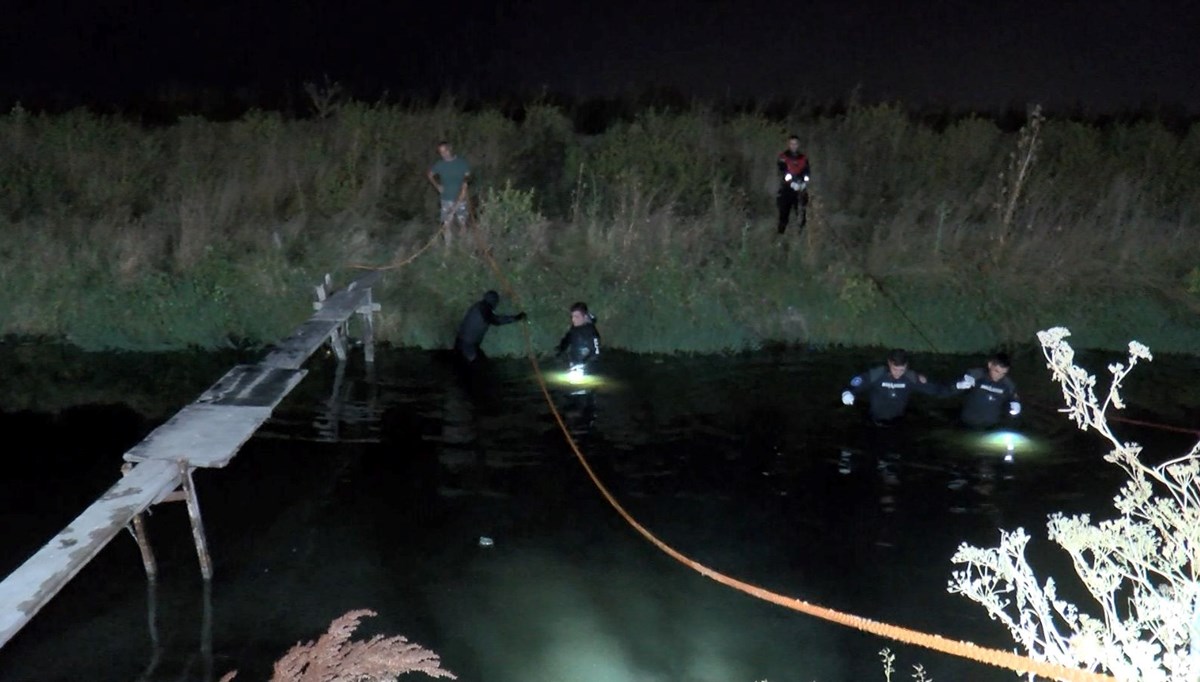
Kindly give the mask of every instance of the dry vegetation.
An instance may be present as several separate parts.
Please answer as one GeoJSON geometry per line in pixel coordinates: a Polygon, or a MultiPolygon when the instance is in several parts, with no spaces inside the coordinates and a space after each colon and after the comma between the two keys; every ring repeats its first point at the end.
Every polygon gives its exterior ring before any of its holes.
{"type": "MultiPolygon", "coordinates": [[[[0,277],[10,295],[0,306],[0,333],[65,338],[81,345],[150,348],[270,341],[304,314],[308,285],[326,270],[352,277],[352,264],[387,264],[415,251],[433,231],[434,198],[422,176],[437,140],[450,138],[475,167],[474,208],[481,227],[549,340],[560,325],[564,301],[596,300],[615,345],[649,351],[748,348],[772,341],[819,343],[921,343],[892,303],[898,302],[943,350],[972,350],[1027,337],[1050,318],[1071,324],[1102,344],[1117,345],[1131,324],[1166,351],[1196,347],[1191,321],[1199,305],[1200,126],[1174,131],[1152,121],[1098,124],[1030,115],[1019,132],[1007,133],[987,118],[961,117],[927,125],[895,106],[852,107],[844,112],[776,120],[757,112],[644,111],[615,119],[596,136],[576,133],[571,110],[534,103],[508,114],[444,104],[420,109],[315,98],[320,114],[299,120],[257,110],[228,123],[184,117],[171,126],[149,128],[121,118],[78,112],[50,116],[15,110],[0,118],[0,277]],[[808,229],[777,239],[770,228],[775,155],[793,129],[815,167],[808,229]]],[[[473,251],[479,241],[459,239],[453,248],[388,275],[382,336],[395,343],[441,346],[461,309],[493,282],[473,251]]]]}

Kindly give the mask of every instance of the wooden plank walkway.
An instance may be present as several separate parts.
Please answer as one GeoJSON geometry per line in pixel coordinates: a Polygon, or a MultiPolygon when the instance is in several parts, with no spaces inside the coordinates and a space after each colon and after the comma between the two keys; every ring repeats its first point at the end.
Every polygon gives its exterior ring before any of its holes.
{"type": "Polygon", "coordinates": [[[140,514],[153,504],[169,499],[187,499],[204,578],[212,577],[190,473],[194,467],[225,467],[307,372],[299,368],[322,344],[329,342],[340,362],[347,358],[345,327],[355,313],[361,315],[363,348],[368,362],[373,362],[373,313],[378,310],[370,291],[381,274],[373,271],[331,295],[329,278],[317,288],[316,313],[279,344],[257,365],[237,365],[187,406],[123,455],[133,465],[109,490],[0,583],[0,648],[5,644],[123,529],[134,523],[149,579],[154,580],[154,565],[140,523],[140,514]]]}

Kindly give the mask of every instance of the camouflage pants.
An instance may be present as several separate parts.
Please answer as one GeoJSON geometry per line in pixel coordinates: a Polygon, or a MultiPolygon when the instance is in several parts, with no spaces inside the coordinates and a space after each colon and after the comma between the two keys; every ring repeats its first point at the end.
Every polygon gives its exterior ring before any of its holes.
{"type": "Polygon", "coordinates": [[[450,222],[452,218],[461,226],[465,226],[468,216],[467,203],[465,200],[460,202],[453,200],[440,200],[440,222],[444,225],[450,222]]]}

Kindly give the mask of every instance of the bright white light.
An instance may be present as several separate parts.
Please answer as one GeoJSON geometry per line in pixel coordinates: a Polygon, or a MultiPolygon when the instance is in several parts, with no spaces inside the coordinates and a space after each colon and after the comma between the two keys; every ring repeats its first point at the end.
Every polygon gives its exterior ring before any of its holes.
{"type": "Polygon", "coordinates": [[[1008,431],[998,431],[983,435],[980,442],[986,449],[1003,452],[1008,457],[1018,450],[1029,450],[1032,446],[1032,441],[1019,433],[1008,431]]]}
{"type": "Polygon", "coordinates": [[[573,367],[566,371],[550,372],[545,375],[547,380],[552,384],[565,385],[574,387],[591,389],[606,384],[605,380],[596,375],[587,373],[583,366],[573,367]]]}

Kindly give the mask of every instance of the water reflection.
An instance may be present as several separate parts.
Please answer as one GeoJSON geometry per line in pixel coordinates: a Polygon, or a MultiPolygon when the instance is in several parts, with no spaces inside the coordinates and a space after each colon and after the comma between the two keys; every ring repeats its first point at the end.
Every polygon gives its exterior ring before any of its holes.
{"type": "MultiPolygon", "coordinates": [[[[373,375],[362,364],[319,364],[227,470],[208,472],[198,482],[217,571],[210,594],[195,575],[194,550],[182,513],[155,538],[164,574],[189,576],[146,593],[133,541],[106,551],[4,651],[4,680],[68,679],[85,664],[72,650],[111,662],[94,679],[205,680],[238,667],[240,679],[266,679],[272,662],[296,642],[316,638],[332,619],[353,608],[370,607],[381,614],[369,624],[382,634],[402,634],[437,651],[461,679],[508,682],[548,679],[580,682],[881,679],[874,652],[887,644],[731,593],[664,557],[617,518],[581,472],[523,361],[491,361],[477,373],[460,374],[435,354],[381,352],[373,375]]],[[[842,379],[874,354],[797,352],[721,358],[646,358],[612,353],[605,361],[607,383],[582,394],[557,386],[552,396],[597,474],[630,512],[667,543],[725,573],[829,606],[1003,647],[1008,639],[972,605],[944,593],[950,555],[961,540],[993,544],[997,527],[1043,528],[1048,511],[1104,510],[1116,483],[1096,462],[1101,448],[1051,410],[1021,415],[1029,448],[1015,448],[1012,461],[954,425],[955,404],[917,403],[905,425],[892,429],[869,428],[836,401],[842,379]]],[[[939,679],[1005,680],[1012,674],[911,651],[902,662],[921,662],[939,679]]],[[[1024,381],[1029,403],[1053,404],[1055,387],[1024,381]]],[[[932,373],[962,364],[948,357],[922,362],[932,373]]],[[[0,507],[7,528],[22,512],[0,507]]],[[[105,486],[116,472],[101,466],[105,486]]],[[[1152,448],[1154,434],[1138,434],[1152,448]]]]}
{"type": "Polygon", "coordinates": [[[175,647],[169,646],[160,633],[160,615],[174,627],[189,623],[195,624],[195,619],[186,614],[160,613],[159,586],[156,581],[148,581],[146,587],[146,623],[151,652],[149,660],[141,674],[137,676],[138,682],[147,682],[172,678],[182,680],[197,680],[201,682],[213,682],[216,678],[213,644],[213,606],[211,581],[201,581],[200,596],[201,612],[196,649],[186,654],[178,648],[178,635],[170,638],[175,647]],[[183,660],[180,672],[168,675],[159,669],[164,660],[183,660]]]}
{"type": "Polygon", "coordinates": [[[374,364],[364,364],[355,378],[347,379],[347,362],[335,363],[334,374],[330,396],[324,403],[324,409],[317,413],[312,423],[317,440],[328,442],[378,442],[381,412],[379,408],[379,389],[375,375],[376,369],[374,364]],[[342,432],[350,428],[349,434],[342,432]]]}

